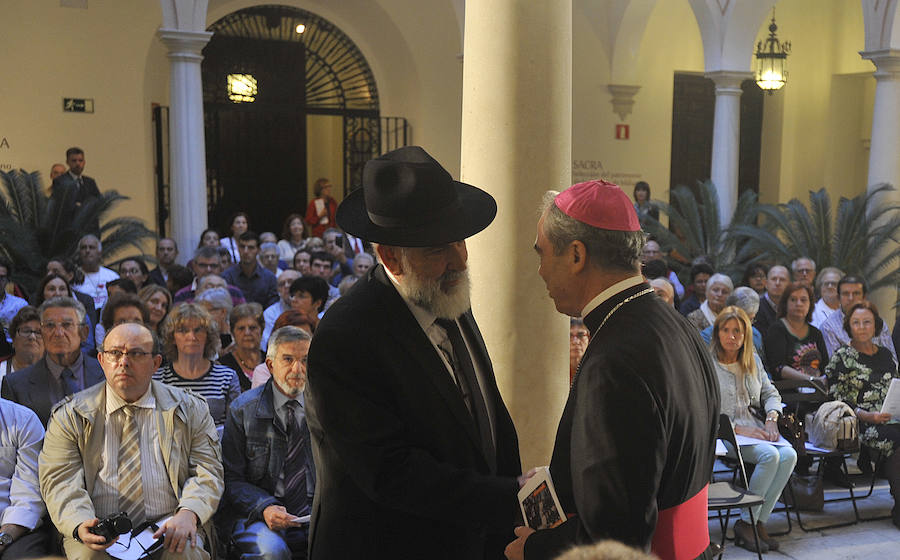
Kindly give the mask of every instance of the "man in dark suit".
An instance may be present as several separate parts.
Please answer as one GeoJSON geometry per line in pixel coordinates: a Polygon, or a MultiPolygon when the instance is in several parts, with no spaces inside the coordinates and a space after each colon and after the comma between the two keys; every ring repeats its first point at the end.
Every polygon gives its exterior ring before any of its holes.
{"type": "Polygon", "coordinates": [[[558,311],[571,316],[582,316],[592,335],[574,379],[558,430],[550,468],[566,521],[555,528],[536,531],[526,527],[516,528],[517,539],[506,548],[508,558],[551,559],[570,546],[609,538],[651,551],[664,560],[685,560],[708,556],[707,488],[713,467],[720,398],[716,374],[707,349],[694,329],[643,280],[639,268],[644,235],[631,202],[618,186],[600,180],[577,184],[562,193],[547,192],[534,246],[540,258],[539,272],[558,311]]]}
{"type": "Polygon", "coordinates": [[[499,558],[519,511],[516,498],[521,470],[515,429],[497,388],[490,360],[469,306],[465,240],[488,226],[497,212],[493,197],[477,188],[456,181],[420,147],[403,147],[366,163],[362,187],[343,200],[336,217],[344,231],[373,243],[381,263],[332,305],[317,328],[310,351],[306,406],[317,472],[317,487],[313,505],[310,549],[312,558],[421,558],[472,559],[499,558]],[[354,350],[347,352],[347,340],[353,340],[354,350]]]}
{"type": "MultiPolygon", "coordinates": [[[[66,152],[66,163],[68,167],[68,171],[56,177],[53,181],[51,187],[51,199],[62,206],[64,215],[72,216],[85,204],[92,200],[100,198],[100,192],[94,179],[83,174],[85,163],[84,151],[77,147],[71,147],[66,152]]],[[[92,233],[99,234],[99,221],[93,224],[92,233]]]]}
{"type": "Polygon", "coordinates": [[[172,238],[162,238],[157,241],[156,254],[158,266],[151,271],[148,280],[151,282],[163,287],[167,287],[168,273],[168,268],[175,264],[178,254],[178,250],[177,243],[172,238]]]}
{"type": "Polygon", "coordinates": [[[0,391],[3,398],[16,402],[33,410],[46,428],[53,405],[65,397],[106,380],[98,361],[82,352],[81,345],[87,335],[88,326],[84,306],[76,300],[68,297],[56,297],[44,302],[39,309],[41,320],[41,328],[45,349],[45,356],[33,365],[5,376],[0,391]]]}

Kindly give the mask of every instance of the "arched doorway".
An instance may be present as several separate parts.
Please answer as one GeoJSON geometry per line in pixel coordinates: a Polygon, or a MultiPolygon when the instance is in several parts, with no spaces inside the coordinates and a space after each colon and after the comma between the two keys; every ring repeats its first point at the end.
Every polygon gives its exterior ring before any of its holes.
{"type": "Polygon", "coordinates": [[[360,184],[362,164],[379,153],[379,114],[378,93],[372,71],[357,45],[334,24],[310,12],[289,6],[265,5],[238,10],[216,21],[208,30],[214,34],[204,50],[202,68],[205,124],[209,220],[211,226],[227,231],[228,216],[239,210],[249,213],[253,229],[278,229],[283,219],[291,212],[304,212],[307,200],[307,185],[319,175],[327,174],[337,188],[346,192],[360,184]]]}

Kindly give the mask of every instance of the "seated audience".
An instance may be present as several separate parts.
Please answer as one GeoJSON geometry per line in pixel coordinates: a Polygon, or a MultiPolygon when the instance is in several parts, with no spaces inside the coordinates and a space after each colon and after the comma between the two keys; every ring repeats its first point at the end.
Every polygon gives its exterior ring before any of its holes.
{"type": "Polygon", "coordinates": [[[766,290],[766,280],[768,271],[768,267],[760,263],[755,263],[750,265],[746,268],[741,282],[741,286],[750,287],[761,296],[766,290]]]}
{"type": "Polygon", "coordinates": [[[789,379],[816,381],[824,385],[827,382],[822,370],[828,362],[828,354],[821,333],[809,323],[812,311],[812,289],[808,286],[788,283],[779,302],[776,322],[769,329],[764,338],[765,360],[768,371],[774,380],[789,379]]]}
{"type": "Polygon", "coordinates": [[[761,295],[759,309],[754,321],[754,325],[765,335],[770,327],[777,320],[777,310],[782,296],[786,287],[790,282],[790,278],[786,267],[779,265],[773,265],[768,272],[766,282],[766,290],[765,294],[761,295]]]}
{"type": "Polygon", "coordinates": [[[220,239],[220,245],[228,251],[232,263],[238,262],[240,258],[239,250],[240,236],[249,230],[249,216],[243,212],[238,212],[232,215],[230,222],[230,227],[231,235],[220,239]]]}
{"type": "Polygon", "coordinates": [[[139,291],[138,295],[149,311],[149,318],[146,324],[155,334],[160,334],[162,323],[172,306],[172,297],[170,292],[164,287],[154,284],[148,284],[139,291]]]}
{"type": "Polygon", "coordinates": [[[310,275],[311,252],[304,248],[295,252],[292,262],[292,268],[304,276],[310,275]]]}
{"type": "Polygon", "coordinates": [[[329,292],[329,287],[326,281],[318,276],[311,276],[307,277],[302,277],[294,281],[290,287],[291,303],[291,308],[306,315],[314,329],[318,324],[320,318],[325,309],[325,305],[329,292]]]}
{"type": "Polygon", "coordinates": [[[229,285],[220,275],[222,268],[217,249],[208,247],[201,247],[196,250],[192,263],[195,277],[191,285],[172,293],[174,303],[192,302],[200,288],[201,281],[208,276],[214,276],[221,279],[225,287],[231,295],[233,306],[245,302],[244,295],[237,287],[229,285]]]}
{"type": "Polygon", "coordinates": [[[900,509],[897,505],[900,489],[900,453],[895,452],[900,443],[900,424],[890,423],[893,418],[890,414],[880,412],[892,379],[898,377],[897,364],[888,350],[877,345],[873,340],[874,333],[884,325],[875,306],[866,300],[853,305],[848,311],[844,321],[844,328],[850,338],[849,343],[838,348],[832,356],[825,370],[832,396],[854,408],[859,422],[859,437],[862,444],[879,452],[887,461],[885,470],[895,504],[892,510],[892,522],[900,529],[900,509]]]}
{"type": "Polygon", "coordinates": [[[10,337],[11,335],[9,326],[13,318],[20,309],[29,304],[25,299],[6,292],[7,284],[13,272],[12,262],[7,258],[0,256],[0,322],[7,333],[7,342],[11,342],[10,337]]]}
{"type": "Polygon", "coordinates": [[[39,308],[41,331],[45,352],[43,358],[26,368],[9,374],[3,378],[0,396],[26,406],[35,412],[43,425],[47,424],[53,406],[64,398],[103,381],[103,374],[98,361],[82,352],[81,345],[86,336],[88,328],[85,310],[81,303],[69,297],[57,297],[45,301],[39,308]]]}
{"type": "Polygon", "coordinates": [[[806,285],[812,287],[816,274],[816,263],[808,257],[803,256],[794,260],[791,264],[792,282],[796,284],[806,285]]]}
{"type": "Polygon", "coordinates": [[[222,271],[226,270],[232,266],[236,261],[232,257],[231,252],[226,248],[221,246],[217,249],[217,253],[219,257],[220,264],[220,268],[222,271]]]}
{"type": "Polygon", "coordinates": [[[47,555],[51,539],[49,526],[40,524],[46,510],[40,491],[38,476],[38,457],[43,444],[44,430],[34,412],[24,406],[0,398],[0,445],[3,451],[3,459],[0,463],[0,557],[7,559],[39,558],[47,555]]]}
{"type": "Polygon", "coordinates": [[[278,239],[274,232],[269,231],[265,231],[259,234],[259,239],[260,247],[265,243],[271,243],[276,246],[278,239]]]}
{"type": "Polygon", "coordinates": [[[570,364],[569,375],[571,384],[590,339],[590,333],[588,329],[581,318],[572,317],[570,320],[570,364]]]}
{"type": "Polygon", "coordinates": [[[223,511],[224,525],[230,529],[233,541],[242,559],[265,558],[277,559],[306,558],[309,525],[298,518],[310,514],[316,480],[309,433],[305,418],[303,392],[306,382],[306,357],[310,343],[310,335],[302,329],[288,326],[273,331],[265,362],[273,377],[263,386],[249,391],[236,399],[229,409],[222,440],[225,469],[225,497],[230,507],[223,511]],[[267,449],[262,463],[254,458],[260,449],[267,449]]]}
{"type": "Polygon", "coordinates": [[[645,265],[654,261],[661,263],[666,266],[663,275],[671,283],[677,294],[679,299],[684,298],[684,288],[674,271],[669,268],[665,261],[665,256],[657,240],[651,235],[645,244],[642,254],[642,263],[645,265]]]}
{"type": "MultiPolygon", "coordinates": [[[[826,320],[821,324],[821,330],[825,345],[829,355],[834,353],[840,346],[848,344],[850,339],[843,327],[845,315],[853,305],[865,300],[867,293],[867,284],[861,277],[853,275],[847,275],[840,279],[837,286],[839,301],[839,308],[830,314],[826,320]]],[[[875,332],[874,342],[890,351],[895,361],[897,361],[897,356],[889,328],[885,324],[875,332]]]]}
{"type": "Polygon", "coordinates": [[[146,264],[142,258],[138,257],[130,257],[121,261],[119,265],[119,273],[120,277],[129,279],[133,282],[138,292],[149,280],[150,272],[146,264]]]}
{"type": "Polygon", "coordinates": [[[282,234],[282,238],[277,244],[279,250],[280,258],[287,262],[292,262],[295,254],[299,250],[305,245],[305,239],[306,235],[305,226],[302,216],[296,213],[292,213],[285,218],[282,234]]]}
{"type": "Polygon", "coordinates": [[[269,337],[274,328],[273,326],[278,317],[284,312],[291,308],[290,297],[290,287],[294,280],[301,276],[299,272],[293,269],[289,269],[282,272],[277,281],[277,286],[279,297],[279,301],[266,308],[263,315],[265,324],[261,340],[261,348],[265,348],[269,337]]]}
{"type": "Polygon", "coordinates": [[[203,400],[184,391],[150,380],[161,360],[158,344],[146,326],[129,323],[117,326],[109,332],[100,356],[107,381],[77,395],[56,409],[46,435],[40,458],[40,485],[51,519],[62,535],[67,558],[99,558],[114,542],[89,531],[100,519],[124,511],[135,526],[145,521],[156,522],[168,518],[154,534],[164,538],[164,558],[209,559],[209,555],[203,548],[209,541],[202,527],[213,517],[224,489],[223,472],[215,427],[203,400]],[[163,453],[149,443],[157,441],[162,445],[163,453]]]}
{"type": "Polygon", "coordinates": [[[685,291],[686,296],[679,306],[679,312],[685,316],[698,309],[706,297],[706,285],[707,281],[714,273],[713,269],[708,263],[700,262],[691,266],[690,275],[691,284],[685,291]]]}
{"type": "Polygon", "coordinates": [[[375,265],[375,259],[370,253],[358,253],[353,259],[353,274],[359,278],[365,277],[369,270],[375,265]]]}
{"type": "MultiPolygon", "coordinates": [[[[107,300],[113,296],[120,293],[137,294],[137,289],[134,283],[130,279],[124,278],[118,278],[110,281],[107,285],[107,300]]],[[[102,307],[100,310],[102,315],[102,307]]]]}
{"type": "Polygon", "coordinates": [[[81,238],[78,244],[78,252],[81,269],[84,274],[83,281],[72,288],[82,292],[92,297],[94,302],[94,307],[98,310],[102,308],[108,297],[106,286],[108,282],[119,278],[118,274],[108,268],[102,266],[102,245],[98,237],[92,234],[88,234],[81,238]]]}
{"type": "Polygon", "coordinates": [[[311,259],[310,272],[309,276],[319,277],[326,281],[329,287],[328,297],[325,303],[324,309],[327,309],[333,302],[337,300],[340,294],[337,288],[330,284],[331,279],[334,272],[334,258],[328,253],[324,251],[316,251],[312,253],[311,259]]]}
{"type": "Polygon", "coordinates": [[[219,363],[228,367],[237,372],[242,392],[250,388],[254,370],[259,364],[265,362],[265,354],[260,348],[261,335],[265,324],[262,307],[256,302],[239,305],[233,308],[229,316],[230,331],[234,341],[234,346],[232,351],[219,357],[219,363]]]}
{"type": "Polygon", "coordinates": [[[667,279],[660,277],[650,279],[649,283],[659,297],[670,305],[674,306],[675,302],[675,291],[671,283],[667,279]]]}
{"type": "Polygon", "coordinates": [[[157,241],[156,248],[156,256],[158,264],[149,274],[148,281],[156,284],[162,287],[166,287],[169,275],[169,269],[175,264],[179,253],[177,244],[174,239],[168,238],[162,238],[157,241]]]}
{"type": "Polygon", "coordinates": [[[12,338],[13,355],[0,363],[0,379],[13,372],[31,366],[43,357],[44,353],[43,339],[41,333],[40,316],[35,307],[25,306],[19,310],[10,323],[10,334],[12,338]]]}
{"type": "MultiPolygon", "coordinates": [[[[718,377],[721,397],[721,412],[728,415],[734,425],[735,433],[759,440],[759,443],[739,446],[744,461],[757,465],[749,481],[749,491],[764,498],[763,504],[750,508],[756,521],[762,552],[778,550],[778,542],[767,534],[766,523],[797,461],[796,451],[790,446],[774,446],[766,441],[779,441],[777,420],[782,408],[781,397],[770,381],[759,357],[752,349],[749,318],[740,308],[732,306],[722,310],[713,326],[712,351],[718,377]],[[765,411],[765,422],[761,421],[751,413],[750,406],[765,411]]],[[[742,509],[741,518],[734,524],[735,544],[756,553],[756,546],[749,509],[742,509]]],[[[729,455],[734,456],[734,450],[729,448],[729,455]]]]}
{"type": "Polygon", "coordinates": [[[213,320],[213,326],[218,334],[220,344],[220,348],[223,354],[232,351],[233,340],[228,327],[228,318],[233,308],[231,298],[227,291],[223,288],[204,289],[193,302],[203,307],[209,313],[213,320]]]}
{"type": "Polygon", "coordinates": [[[815,287],[816,291],[820,296],[814,307],[811,324],[821,330],[821,326],[830,314],[840,308],[840,300],[837,287],[839,281],[843,278],[844,274],[840,269],[833,267],[825,267],[818,275],[815,282],[815,287]]]}
{"type": "Polygon", "coordinates": [[[276,279],[283,273],[279,265],[279,255],[276,243],[261,243],[259,251],[259,263],[268,271],[275,275],[276,279]]]}
{"type": "Polygon", "coordinates": [[[219,348],[219,341],[212,317],[203,307],[197,304],[183,304],[174,308],[165,321],[163,327],[163,347],[165,356],[169,363],[159,368],[153,376],[155,380],[174,386],[191,390],[205,399],[208,405],[210,414],[217,427],[224,425],[226,411],[231,401],[239,395],[241,391],[237,375],[232,369],[212,361],[219,348]]]}
{"type": "MultiPolygon", "coordinates": [[[[313,328],[306,314],[290,309],[289,309],[278,317],[274,323],[273,332],[283,327],[292,326],[302,329],[312,335],[313,328]]],[[[271,378],[271,374],[264,362],[255,368],[252,378],[252,389],[263,385],[271,378]]]]}
{"type": "Polygon", "coordinates": [[[202,232],[200,238],[197,248],[205,246],[214,248],[218,248],[220,245],[220,237],[218,233],[214,228],[208,228],[202,232]]]}
{"type": "MultiPolygon", "coordinates": [[[[758,311],[759,303],[759,297],[756,291],[746,286],[740,286],[726,299],[725,306],[736,306],[742,309],[747,315],[752,323],[753,319],[758,311]]],[[[763,356],[763,340],[762,335],[755,327],[751,327],[754,348],[759,356],[763,356]]],[[[703,340],[708,344],[711,342],[713,326],[712,324],[700,333],[703,340]]]]}
{"type": "MultiPolygon", "coordinates": [[[[46,269],[46,275],[56,274],[62,277],[68,285],[69,296],[73,297],[82,303],[85,307],[91,326],[99,324],[99,312],[94,306],[92,297],[75,289],[75,285],[83,282],[83,274],[78,268],[72,260],[62,257],[54,257],[47,262],[46,269]]],[[[39,307],[42,301],[32,300],[32,304],[36,307],[39,307]]],[[[42,290],[38,288],[37,295],[42,294],[42,290]]],[[[91,340],[93,337],[93,333],[91,333],[91,340]]]]}
{"type": "Polygon", "coordinates": [[[729,277],[723,274],[716,273],[709,277],[706,283],[706,288],[705,297],[699,308],[687,315],[687,319],[700,331],[714,324],[717,315],[725,305],[726,298],[733,292],[733,282],[729,277]]]}
{"type": "Polygon", "coordinates": [[[46,301],[55,297],[69,297],[78,300],[87,309],[88,336],[82,344],[82,349],[93,356],[96,346],[95,331],[99,322],[99,312],[93,306],[93,299],[72,289],[70,284],[66,277],[54,272],[49,272],[41,281],[33,298],[35,308],[39,307],[46,301]]]}
{"type": "Polygon", "coordinates": [[[240,261],[223,272],[221,276],[230,284],[240,289],[247,301],[259,303],[264,308],[276,302],[278,298],[275,275],[260,264],[257,258],[259,253],[259,238],[253,231],[245,231],[240,235],[238,248],[240,257],[240,261]]]}
{"type": "Polygon", "coordinates": [[[126,322],[145,324],[149,323],[149,311],[142,301],[136,294],[128,293],[116,293],[110,297],[102,312],[101,324],[97,329],[97,335],[98,347],[102,345],[105,334],[115,326],[126,322]]]}

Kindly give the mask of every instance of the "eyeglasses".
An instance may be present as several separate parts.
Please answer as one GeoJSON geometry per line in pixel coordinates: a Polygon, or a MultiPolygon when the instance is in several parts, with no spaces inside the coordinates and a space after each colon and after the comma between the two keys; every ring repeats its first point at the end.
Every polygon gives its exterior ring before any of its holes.
{"type": "Polygon", "coordinates": [[[105,350],[99,351],[108,359],[114,362],[118,362],[122,360],[123,357],[127,357],[129,360],[138,361],[143,359],[152,354],[152,352],[137,349],[135,350],[124,351],[116,349],[111,350],[105,350]]]}
{"type": "Polygon", "coordinates": [[[39,330],[27,329],[22,328],[17,330],[18,335],[26,338],[29,337],[33,337],[37,338],[41,336],[41,332],[39,330]]]}
{"type": "Polygon", "coordinates": [[[576,333],[571,333],[570,335],[570,339],[574,339],[581,340],[587,338],[588,338],[588,334],[583,332],[580,332],[576,333]]]}
{"type": "Polygon", "coordinates": [[[76,323],[69,321],[65,321],[61,323],[47,322],[42,322],[41,325],[42,330],[49,332],[54,332],[57,328],[61,328],[66,331],[70,331],[76,329],[78,325],[76,323]]]}

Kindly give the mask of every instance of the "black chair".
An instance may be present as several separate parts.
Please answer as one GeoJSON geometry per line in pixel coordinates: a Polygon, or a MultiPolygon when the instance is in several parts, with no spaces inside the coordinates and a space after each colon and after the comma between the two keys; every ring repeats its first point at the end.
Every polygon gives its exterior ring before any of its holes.
{"type": "Polygon", "coordinates": [[[727,529],[731,516],[732,510],[749,509],[758,558],[762,560],[761,545],[754,516],[750,508],[761,505],[764,501],[763,497],[750,493],[748,489],[749,485],[743,461],[730,418],[725,414],[720,414],[718,437],[734,447],[737,467],[743,488],[739,487],[732,482],[724,481],[711,483],[708,490],[708,510],[716,512],[722,533],[720,559],[723,555],[727,529]]]}
{"type": "MultiPolygon", "coordinates": [[[[782,397],[782,401],[788,410],[796,413],[805,422],[804,413],[813,410],[823,403],[833,399],[822,385],[814,381],[790,379],[773,382],[782,397]],[[812,389],[806,392],[798,392],[800,388],[812,389]]],[[[863,521],[882,518],[865,519],[860,516],[857,504],[857,500],[869,497],[872,493],[875,482],[875,474],[873,470],[868,492],[862,496],[857,496],[854,491],[854,485],[850,483],[848,489],[848,495],[836,498],[824,499],[825,503],[831,503],[843,501],[851,501],[854,513],[854,519],[809,528],[804,525],[798,508],[793,508],[798,524],[803,531],[807,532],[853,525],[863,521]]],[[[840,468],[849,482],[850,477],[846,459],[853,454],[849,451],[819,449],[806,442],[806,456],[812,459],[813,463],[817,463],[816,474],[822,476],[826,458],[833,458],[840,461],[840,468]]],[[[788,482],[786,489],[793,500],[793,490],[788,482]]],[[[790,516],[788,515],[789,527],[790,531],[790,516]]]]}

